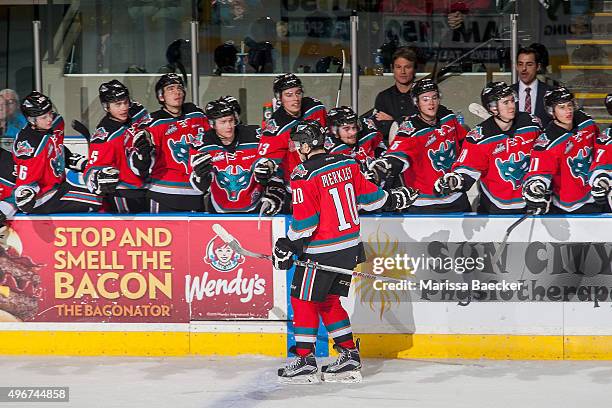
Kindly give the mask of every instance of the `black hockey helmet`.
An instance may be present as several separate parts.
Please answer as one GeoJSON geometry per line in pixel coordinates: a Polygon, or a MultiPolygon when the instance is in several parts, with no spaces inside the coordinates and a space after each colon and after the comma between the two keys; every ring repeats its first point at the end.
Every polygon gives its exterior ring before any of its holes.
{"type": "Polygon", "coordinates": [[[50,98],[37,91],[33,91],[33,92],[26,96],[23,100],[20,107],[21,111],[26,117],[31,118],[37,117],[45,114],[51,111],[53,107],[50,98]]]}
{"type": "Polygon", "coordinates": [[[115,79],[101,84],[99,88],[99,98],[102,104],[124,100],[129,98],[129,91],[127,87],[119,81],[115,79]]]}
{"type": "Polygon", "coordinates": [[[429,92],[434,91],[439,95],[440,95],[439,89],[437,84],[432,80],[427,78],[416,81],[410,91],[410,95],[413,99],[413,103],[417,106],[418,98],[419,95],[429,92]]]}
{"type": "Polygon", "coordinates": [[[320,123],[314,120],[308,120],[306,121],[301,121],[291,130],[290,137],[291,141],[295,143],[296,150],[298,150],[300,144],[306,144],[314,148],[324,148],[325,134],[324,128],[320,124],[320,123]]]}
{"type": "Polygon", "coordinates": [[[487,84],[481,93],[481,101],[482,105],[488,112],[492,113],[491,111],[492,105],[496,103],[503,98],[512,95],[514,95],[516,101],[516,95],[513,89],[503,81],[498,81],[496,82],[491,82],[487,84]]]}
{"type": "Polygon", "coordinates": [[[241,119],[240,118],[241,112],[241,108],[240,104],[236,98],[233,96],[230,95],[219,98],[220,101],[224,102],[230,106],[234,112],[237,120],[241,119]]]}
{"type": "Polygon", "coordinates": [[[612,93],[610,93],[606,96],[605,101],[605,105],[607,110],[610,115],[612,115],[612,93]]]}
{"type": "Polygon", "coordinates": [[[561,86],[559,86],[547,91],[544,96],[544,105],[548,114],[553,116],[553,111],[555,106],[559,104],[564,103],[570,102],[575,103],[574,96],[568,88],[561,86]]]}
{"type": "Polygon", "coordinates": [[[303,86],[301,81],[295,74],[291,73],[285,73],[287,74],[282,74],[276,77],[273,84],[273,91],[276,97],[279,98],[282,91],[292,88],[297,87],[303,91],[303,86]]]}
{"type": "Polygon", "coordinates": [[[205,114],[213,126],[214,124],[214,120],[224,117],[229,116],[235,116],[235,112],[229,104],[220,99],[211,101],[205,106],[205,114]]]}
{"type": "Polygon", "coordinates": [[[329,124],[331,128],[333,133],[337,135],[337,128],[345,125],[356,124],[359,130],[360,126],[359,119],[355,112],[350,107],[346,106],[342,106],[330,109],[327,116],[329,124]]]}
{"type": "Polygon", "coordinates": [[[158,98],[163,96],[163,89],[168,86],[175,84],[180,85],[184,92],[185,86],[182,78],[178,74],[174,73],[168,73],[161,76],[155,85],[155,91],[158,98]]]}

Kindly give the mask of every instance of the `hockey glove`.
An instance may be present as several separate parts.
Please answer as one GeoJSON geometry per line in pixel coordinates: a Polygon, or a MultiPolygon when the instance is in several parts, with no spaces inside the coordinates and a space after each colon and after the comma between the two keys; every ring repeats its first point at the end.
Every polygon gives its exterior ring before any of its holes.
{"type": "Polygon", "coordinates": [[[286,192],[285,188],[279,183],[275,183],[267,186],[264,192],[262,199],[262,206],[267,205],[267,208],[264,212],[265,215],[270,216],[274,216],[280,212],[285,202],[286,192]]]}
{"type": "Polygon", "coordinates": [[[373,161],[369,165],[369,170],[365,176],[368,180],[378,185],[382,185],[392,174],[392,165],[391,161],[387,158],[379,158],[373,161]]]}
{"type": "Polygon", "coordinates": [[[591,193],[596,203],[600,205],[605,205],[608,201],[608,196],[610,195],[612,182],[610,178],[607,174],[600,174],[594,178],[591,190],[591,193]]]}
{"type": "Polygon", "coordinates": [[[95,173],[92,178],[92,185],[90,189],[92,192],[98,195],[109,194],[113,193],[116,189],[119,183],[119,170],[113,167],[105,167],[95,173]]]}
{"type": "Polygon", "coordinates": [[[265,158],[258,161],[255,165],[253,170],[255,181],[262,185],[267,185],[271,178],[274,176],[278,169],[278,165],[272,160],[267,158],[265,158]]]}
{"type": "Polygon", "coordinates": [[[273,253],[273,264],[276,269],[282,270],[286,270],[290,269],[293,265],[293,250],[291,242],[288,238],[279,238],[276,242],[273,253]]]}
{"type": "Polygon", "coordinates": [[[388,198],[384,206],[384,211],[389,211],[402,210],[407,208],[415,202],[419,195],[419,191],[410,187],[403,186],[395,189],[388,190],[388,198]]]}
{"type": "Polygon", "coordinates": [[[439,195],[446,195],[463,190],[464,183],[464,179],[462,175],[454,172],[450,172],[445,174],[438,179],[434,184],[434,191],[439,195]]]}
{"type": "Polygon", "coordinates": [[[547,188],[545,183],[539,179],[532,179],[525,182],[522,190],[523,198],[525,199],[528,212],[534,215],[542,215],[547,213],[550,209],[551,197],[551,192],[547,188]]]}
{"type": "Polygon", "coordinates": [[[34,209],[36,201],[36,193],[34,189],[29,187],[21,187],[16,190],[15,197],[15,203],[19,210],[25,213],[29,213],[34,209]]]}
{"type": "Polygon", "coordinates": [[[148,174],[152,161],[152,155],[154,151],[154,144],[151,135],[148,131],[143,129],[138,132],[134,137],[133,146],[135,150],[132,156],[133,164],[142,176],[148,174]]]}
{"type": "Polygon", "coordinates": [[[209,187],[212,180],[212,170],[213,172],[212,157],[207,153],[198,153],[191,158],[192,170],[193,168],[191,178],[192,182],[196,188],[205,193],[207,192],[209,187]]]}
{"type": "Polygon", "coordinates": [[[67,168],[77,172],[83,172],[87,163],[88,158],[82,155],[73,153],[65,147],[66,158],[66,162],[67,168]]]}

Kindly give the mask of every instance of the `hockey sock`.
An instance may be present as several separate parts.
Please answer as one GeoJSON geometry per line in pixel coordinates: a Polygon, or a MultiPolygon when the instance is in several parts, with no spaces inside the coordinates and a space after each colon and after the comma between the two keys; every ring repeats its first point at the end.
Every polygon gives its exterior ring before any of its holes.
{"type": "Polygon", "coordinates": [[[291,296],[291,303],[294,314],[293,320],[296,345],[296,355],[305,356],[313,352],[317,337],[319,318],[316,305],[314,302],[302,300],[291,296]]]}
{"type": "Polygon", "coordinates": [[[328,295],[325,301],[318,303],[318,310],[329,334],[333,339],[336,344],[344,348],[351,349],[355,348],[355,344],[353,338],[352,330],[348,314],[342,306],[338,295],[328,295]]]}

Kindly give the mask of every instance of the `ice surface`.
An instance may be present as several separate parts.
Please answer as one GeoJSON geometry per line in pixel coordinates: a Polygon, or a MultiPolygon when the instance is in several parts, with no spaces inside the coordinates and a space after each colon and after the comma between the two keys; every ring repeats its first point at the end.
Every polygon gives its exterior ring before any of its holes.
{"type": "MultiPolygon", "coordinates": [[[[56,403],[47,405],[67,407],[142,407],[146,408],[235,407],[277,407],[282,408],[305,407],[314,408],[371,407],[418,408],[439,407],[443,408],[478,407],[494,408],[517,407],[558,408],[583,405],[595,401],[609,400],[612,378],[612,362],[424,360],[396,360],[368,359],[364,361],[364,382],[360,384],[325,384],[294,386],[281,385],[276,382],[276,369],[284,363],[283,359],[260,357],[196,357],[164,358],[108,357],[0,357],[0,386],[70,386],[70,403],[56,403]]],[[[41,407],[41,403],[0,403],[0,406],[41,407]]]]}

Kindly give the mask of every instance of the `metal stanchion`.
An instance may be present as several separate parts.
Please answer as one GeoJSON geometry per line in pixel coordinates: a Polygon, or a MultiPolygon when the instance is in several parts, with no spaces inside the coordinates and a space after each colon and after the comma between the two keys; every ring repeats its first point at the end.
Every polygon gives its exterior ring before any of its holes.
{"type": "Polygon", "coordinates": [[[39,11],[38,6],[35,6],[34,14],[35,14],[33,22],[32,20],[33,34],[33,56],[34,78],[34,89],[40,92],[43,92],[42,77],[42,69],[41,48],[40,39],[41,23],[39,19],[39,11]]]}
{"type": "Polygon", "coordinates": [[[512,83],[517,83],[517,74],[516,67],[517,63],[518,41],[518,13],[514,13],[510,15],[511,23],[511,56],[512,68],[511,66],[512,83]]]}
{"type": "Polygon", "coordinates": [[[198,18],[197,1],[192,0],[192,10],[191,33],[191,66],[192,80],[191,84],[192,100],[195,105],[199,105],[199,68],[198,53],[199,45],[198,41],[199,25],[198,18]]]}
{"type": "Polygon", "coordinates": [[[351,104],[354,112],[358,114],[358,97],[359,79],[358,56],[357,33],[358,35],[358,20],[357,11],[353,10],[350,18],[351,34],[350,44],[351,60],[351,104]]]}

